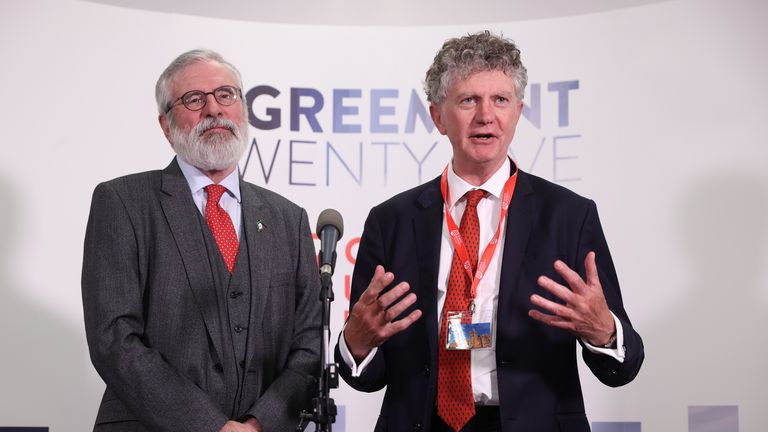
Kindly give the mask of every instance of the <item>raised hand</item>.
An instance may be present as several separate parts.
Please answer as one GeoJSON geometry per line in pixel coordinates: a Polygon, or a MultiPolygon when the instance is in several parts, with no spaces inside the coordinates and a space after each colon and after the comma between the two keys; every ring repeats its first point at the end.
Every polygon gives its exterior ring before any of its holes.
{"type": "Polygon", "coordinates": [[[545,276],[540,276],[537,281],[540,286],[562,300],[564,304],[551,301],[535,294],[530,297],[532,304],[550,313],[549,314],[533,309],[528,312],[530,317],[551,326],[567,330],[591,344],[595,346],[602,346],[609,343],[615,333],[615,322],[606,302],[602,287],[599,280],[594,251],[586,255],[585,264],[587,280],[583,280],[578,273],[569,268],[566,264],[559,260],[554,263],[554,268],[563,278],[570,287],[570,289],[545,276]]]}
{"type": "Polygon", "coordinates": [[[372,349],[379,346],[392,336],[406,329],[414,322],[421,317],[421,310],[415,310],[400,320],[392,321],[416,302],[416,294],[408,293],[409,287],[408,282],[401,282],[384,294],[380,295],[383,289],[394,281],[394,275],[378,265],[375,270],[374,275],[369,285],[352,308],[344,332],[345,341],[354,359],[358,363],[365,358],[372,349]]]}

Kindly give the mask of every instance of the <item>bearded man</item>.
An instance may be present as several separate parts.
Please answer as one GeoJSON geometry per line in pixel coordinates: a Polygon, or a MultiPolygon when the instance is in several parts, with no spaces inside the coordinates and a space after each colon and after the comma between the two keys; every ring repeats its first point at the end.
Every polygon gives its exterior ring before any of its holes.
{"type": "Polygon", "coordinates": [[[98,185],[94,191],[85,240],[82,283],[85,326],[92,363],[107,385],[95,422],[94,431],[283,431],[295,429],[300,411],[308,407],[313,374],[320,369],[320,321],[319,282],[314,247],[305,211],[285,198],[239,179],[237,165],[247,143],[247,117],[239,71],[215,52],[197,49],[180,55],[162,73],[155,87],[160,125],[177,156],[165,169],[124,176],[98,185]]]}

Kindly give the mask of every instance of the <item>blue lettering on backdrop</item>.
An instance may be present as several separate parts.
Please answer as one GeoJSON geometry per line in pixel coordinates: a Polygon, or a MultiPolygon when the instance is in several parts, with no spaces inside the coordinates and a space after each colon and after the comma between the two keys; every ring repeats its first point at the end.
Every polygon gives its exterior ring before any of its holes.
{"type": "Polygon", "coordinates": [[[376,146],[382,146],[383,152],[383,158],[382,156],[383,164],[383,175],[384,179],[383,182],[383,186],[387,186],[388,170],[388,155],[389,157],[388,147],[391,145],[395,146],[401,144],[398,142],[372,142],[371,145],[376,146]]]}
{"type": "MultiPolygon", "coordinates": [[[[244,175],[253,159],[257,159],[264,182],[275,181],[274,173],[286,167],[277,159],[285,160],[285,151],[281,151],[281,142],[288,140],[287,171],[288,185],[317,187],[321,183],[328,187],[353,180],[358,186],[364,186],[366,180],[387,186],[392,162],[397,161],[398,177],[402,177],[410,168],[418,184],[424,181],[423,170],[426,162],[443,139],[435,140],[436,128],[430,117],[428,106],[415,88],[407,91],[391,88],[341,88],[331,89],[329,96],[315,87],[290,87],[287,108],[282,105],[284,97],[278,88],[267,85],[258,85],[245,92],[249,124],[259,132],[282,128],[282,110],[288,110],[290,132],[306,134],[338,134],[347,137],[366,133],[391,136],[395,139],[377,139],[373,141],[346,140],[340,144],[328,136],[312,137],[292,136],[272,139],[272,143],[253,139],[240,174],[244,175]],[[323,164],[324,183],[315,178],[320,173],[310,166],[323,164]],[[424,134],[430,136],[426,140],[416,136],[407,141],[397,134],[408,135],[424,134]],[[414,163],[411,167],[400,161],[406,153],[414,163]],[[331,98],[330,113],[324,113],[326,97],[331,98]],[[360,109],[367,104],[370,109],[366,116],[360,109]],[[330,171],[340,171],[342,176],[334,176],[330,171]],[[380,162],[381,169],[370,167],[380,162]],[[327,145],[320,147],[316,145],[323,142],[327,145]]],[[[550,99],[542,96],[542,83],[530,83],[522,114],[530,126],[544,134],[533,141],[529,138],[517,138],[509,150],[510,155],[527,171],[535,172],[545,169],[554,182],[570,182],[582,180],[574,162],[579,156],[573,145],[583,136],[568,129],[572,122],[570,106],[573,93],[581,87],[578,79],[545,83],[550,99]],[[559,134],[548,134],[555,126],[554,117],[559,134]],[[518,149],[524,159],[515,156],[513,149],[518,149]],[[548,127],[544,128],[547,118],[552,118],[548,127]],[[548,153],[551,147],[551,158],[541,156],[548,153]],[[551,161],[551,171],[546,166],[547,160],[551,161]],[[554,116],[547,117],[552,107],[554,116]]]]}
{"type": "Polygon", "coordinates": [[[417,115],[427,132],[432,133],[435,127],[427,110],[421,99],[416,91],[412,89],[406,117],[405,133],[409,134],[413,134],[415,130],[416,119],[417,115]]]}
{"type": "Polygon", "coordinates": [[[592,432],[641,432],[641,422],[592,422],[592,432]]]}
{"type": "MultiPolygon", "coordinates": [[[[358,154],[359,152],[358,171],[357,177],[352,171],[349,166],[333,146],[331,142],[327,142],[326,155],[326,167],[331,167],[330,158],[331,151],[337,158],[342,165],[358,185],[362,186],[363,170],[363,143],[359,142],[358,154]]],[[[326,169],[326,186],[330,186],[330,169],[326,169]]]]}
{"type": "Polygon", "coordinates": [[[579,89],[579,80],[571,80],[573,81],[552,82],[548,84],[548,90],[551,92],[558,92],[558,127],[567,127],[569,124],[569,91],[579,89]]]}
{"type": "Polygon", "coordinates": [[[294,159],[294,144],[317,144],[313,141],[291,140],[289,143],[289,184],[293,185],[308,186],[315,186],[317,183],[302,182],[294,181],[293,170],[294,165],[312,165],[314,162],[310,160],[300,160],[294,159]]]}
{"type": "Polygon", "coordinates": [[[399,93],[397,89],[373,89],[371,92],[371,133],[398,133],[398,128],[396,124],[381,124],[381,117],[385,115],[391,116],[396,114],[394,106],[382,106],[382,99],[387,98],[397,98],[399,93]]]}
{"type": "Polygon", "coordinates": [[[344,123],[344,116],[348,116],[357,115],[359,110],[357,106],[344,105],[344,99],[360,98],[362,93],[360,89],[333,89],[333,133],[361,133],[361,125],[357,124],[348,124],[344,123]]]}
{"type": "Polygon", "coordinates": [[[281,124],[281,111],[277,108],[266,108],[267,119],[258,118],[253,111],[253,104],[257,97],[263,95],[267,95],[275,98],[280,95],[280,91],[273,87],[265,85],[261,85],[253,88],[246,93],[246,102],[248,109],[248,119],[250,124],[254,127],[261,130],[270,130],[279,128],[281,124]]]}
{"type": "Polygon", "coordinates": [[[308,122],[313,132],[321,132],[323,131],[316,117],[317,113],[321,111],[324,105],[324,100],[322,95],[318,90],[310,88],[291,88],[290,131],[300,131],[300,126],[299,117],[303,115],[308,122]],[[301,103],[302,98],[306,99],[309,98],[313,100],[313,104],[309,106],[302,106],[301,103]]]}
{"type": "Polygon", "coordinates": [[[578,159],[578,157],[574,155],[561,155],[558,149],[558,144],[560,141],[573,139],[582,137],[580,135],[566,135],[562,136],[557,136],[553,137],[553,181],[557,182],[576,181],[580,180],[580,178],[567,178],[558,176],[558,165],[559,161],[567,160],[571,160],[578,159]]]}
{"type": "Polygon", "coordinates": [[[721,432],[739,432],[739,419],[738,406],[734,405],[726,405],[722,406],[688,406],[688,432],[712,432],[716,431],[721,432]]]}
{"type": "Polygon", "coordinates": [[[528,98],[529,104],[524,101],[522,115],[537,129],[541,129],[541,97],[540,84],[531,84],[529,87],[529,96],[528,98]]]}

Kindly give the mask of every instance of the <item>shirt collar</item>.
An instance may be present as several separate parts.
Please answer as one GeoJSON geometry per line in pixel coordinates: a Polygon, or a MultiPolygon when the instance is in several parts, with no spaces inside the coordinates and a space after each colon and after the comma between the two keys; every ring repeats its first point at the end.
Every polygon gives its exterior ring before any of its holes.
{"type": "MultiPolygon", "coordinates": [[[[190,164],[180,157],[177,156],[177,161],[182,172],[188,184],[193,195],[194,195],[209,185],[213,183],[209,177],[198,168],[190,164]]],[[[230,195],[234,197],[239,203],[241,200],[238,170],[236,169],[219,183],[219,184],[225,187],[230,195]]]]}
{"type": "Polygon", "coordinates": [[[476,189],[482,189],[489,193],[488,197],[492,196],[496,199],[500,200],[503,189],[506,182],[509,178],[512,172],[513,166],[511,159],[507,158],[508,163],[503,165],[485,182],[479,186],[472,185],[461,178],[454,172],[452,162],[447,174],[447,180],[451,198],[453,202],[450,205],[451,210],[461,198],[469,191],[476,189]]]}

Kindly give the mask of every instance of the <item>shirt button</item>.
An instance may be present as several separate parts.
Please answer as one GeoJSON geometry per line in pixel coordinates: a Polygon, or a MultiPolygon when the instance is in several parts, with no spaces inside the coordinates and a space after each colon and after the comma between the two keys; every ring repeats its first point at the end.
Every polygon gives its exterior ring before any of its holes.
{"type": "Polygon", "coordinates": [[[236,333],[240,333],[246,329],[247,327],[242,326],[238,325],[236,326],[235,326],[234,330],[236,333]]]}
{"type": "Polygon", "coordinates": [[[237,291],[233,291],[231,292],[230,292],[229,296],[231,299],[235,299],[237,298],[243,294],[243,292],[237,291]]]}

